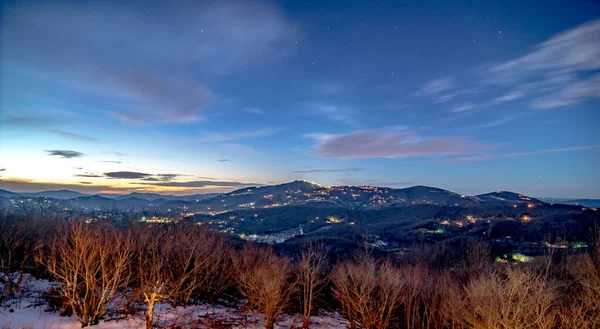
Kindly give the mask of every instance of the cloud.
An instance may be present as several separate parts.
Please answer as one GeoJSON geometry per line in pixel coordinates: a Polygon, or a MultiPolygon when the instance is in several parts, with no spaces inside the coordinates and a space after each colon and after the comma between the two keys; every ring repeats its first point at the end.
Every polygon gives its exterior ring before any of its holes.
{"type": "Polygon", "coordinates": [[[94,184],[92,182],[86,181],[81,181],[78,183],[83,184],[87,184],[85,185],[94,184]]]}
{"type": "Polygon", "coordinates": [[[456,87],[456,83],[453,77],[446,77],[435,80],[431,81],[422,86],[415,94],[417,96],[429,96],[439,94],[443,92],[447,91],[456,87]]]}
{"type": "Polygon", "coordinates": [[[535,46],[531,52],[518,58],[494,65],[489,72],[492,77],[491,81],[502,84],[515,84],[520,83],[532,87],[535,92],[543,94],[531,103],[532,107],[536,109],[547,109],[576,104],[586,99],[594,97],[600,97],[600,80],[597,72],[600,67],[600,20],[595,20],[556,35],[546,41],[535,46]]]}
{"type": "Polygon", "coordinates": [[[259,129],[261,130],[247,131],[232,132],[216,133],[206,133],[199,141],[206,142],[224,142],[240,140],[244,140],[258,138],[267,137],[276,134],[281,130],[275,129],[259,129]]]}
{"type": "Polygon", "coordinates": [[[71,123],[70,120],[63,118],[41,116],[35,117],[12,116],[0,120],[1,124],[41,131],[59,136],[78,141],[90,142],[99,140],[97,138],[74,133],[55,128],[57,126],[63,125],[71,123]]]}
{"type": "Polygon", "coordinates": [[[168,182],[146,183],[131,183],[134,184],[146,184],[154,186],[169,187],[186,187],[190,188],[215,187],[236,187],[255,186],[262,185],[255,183],[247,183],[232,181],[219,181],[197,180],[199,181],[168,182]]]}
{"type": "Polygon", "coordinates": [[[521,90],[516,90],[518,91],[513,91],[500,96],[493,99],[487,104],[492,105],[494,105],[507,102],[513,101],[522,98],[526,96],[525,92],[521,90]]]}
{"type": "Polygon", "coordinates": [[[522,117],[521,115],[512,115],[514,116],[509,116],[495,120],[485,123],[473,126],[472,128],[478,129],[485,128],[490,128],[495,127],[509,123],[518,119],[522,117]]]}
{"type": "Polygon", "coordinates": [[[250,146],[242,144],[236,143],[225,143],[220,145],[222,147],[223,151],[227,152],[243,154],[255,154],[259,153],[256,149],[250,146]]]}
{"type": "Polygon", "coordinates": [[[435,162],[446,163],[459,163],[481,161],[491,160],[495,159],[504,158],[509,158],[527,156],[537,155],[551,153],[568,152],[581,151],[593,149],[600,148],[600,144],[595,146],[577,146],[561,148],[549,149],[537,151],[527,152],[521,152],[498,154],[491,154],[479,155],[467,157],[461,157],[457,158],[445,159],[436,160],[435,162]]]}
{"type": "Polygon", "coordinates": [[[332,104],[320,103],[307,103],[306,106],[309,111],[313,113],[325,116],[334,121],[342,123],[348,125],[355,125],[356,121],[354,117],[354,109],[350,107],[332,104]]]}
{"type": "Polygon", "coordinates": [[[131,188],[123,189],[105,185],[87,184],[84,183],[80,184],[72,184],[45,182],[40,182],[24,179],[0,179],[0,186],[5,189],[15,192],[35,192],[51,190],[66,190],[64,189],[85,193],[98,193],[106,191],[116,192],[125,191],[130,192],[136,190],[143,189],[143,187],[137,188],[131,188]]]}
{"type": "Polygon", "coordinates": [[[73,140],[90,142],[91,141],[95,141],[99,140],[97,138],[68,132],[52,128],[46,128],[44,130],[50,133],[60,136],[68,138],[73,140]]]}
{"type": "MultiPolygon", "coordinates": [[[[138,172],[122,171],[115,172],[110,172],[104,173],[104,177],[116,179],[139,179],[143,181],[152,182],[169,182],[177,178],[181,177],[188,176],[183,174],[154,174],[138,172]]],[[[99,177],[97,176],[93,176],[75,175],[81,177],[99,177]]]]}
{"type": "Polygon", "coordinates": [[[356,172],[365,170],[366,169],[361,167],[357,167],[355,168],[351,168],[331,169],[319,169],[299,170],[295,170],[294,173],[312,173],[333,172],[356,172]]]}
{"type": "Polygon", "coordinates": [[[104,173],[104,176],[111,178],[118,179],[139,179],[148,177],[152,176],[151,174],[138,172],[122,171],[119,171],[115,172],[110,172],[104,173]]]}
{"type": "Polygon", "coordinates": [[[219,159],[216,161],[221,162],[227,162],[231,160],[227,159],[219,159]]]}
{"type": "Polygon", "coordinates": [[[585,99],[589,98],[600,97],[600,74],[596,74],[587,79],[584,79],[578,82],[574,82],[566,86],[557,93],[554,93],[534,100],[531,104],[533,108],[543,110],[567,106],[575,104],[585,99]]]}
{"type": "Polygon", "coordinates": [[[241,109],[245,112],[253,114],[261,115],[265,113],[265,111],[261,109],[252,107],[248,107],[241,109]]]}
{"type": "Polygon", "coordinates": [[[159,174],[148,177],[141,178],[141,180],[148,181],[159,182],[163,182],[170,181],[178,177],[184,176],[186,175],[176,174],[159,174]]]}
{"type": "Polygon", "coordinates": [[[275,60],[291,52],[293,41],[300,37],[297,27],[285,14],[272,4],[256,1],[234,1],[220,2],[186,1],[177,3],[134,1],[130,2],[85,2],[72,6],[51,2],[40,3],[33,7],[27,4],[15,3],[4,7],[12,13],[3,20],[2,29],[3,46],[1,52],[3,62],[37,82],[41,78],[78,92],[92,94],[108,108],[101,110],[129,123],[163,122],[188,122],[200,119],[202,110],[211,99],[211,92],[199,78],[228,75],[242,68],[275,60]],[[110,24],[106,25],[106,17],[110,17],[110,24]]]}
{"type": "Polygon", "coordinates": [[[108,163],[121,164],[124,162],[120,161],[106,160],[99,160],[96,162],[108,163]]]}
{"type": "Polygon", "coordinates": [[[389,133],[379,130],[361,130],[352,133],[341,135],[337,135],[319,140],[316,148],[316,152],[319,156],[327,158],[397,158],[420,157],[427,157],[447,155],[470,154],[479,151],[491,148],[493,146],[474,142],[466,137],[446,137],[424,138],[416,136],[414,132],[394,133],[389,133]]]}
{"type": "Polygon", "coordinates": [[[563,73],[591,71],[600,68],[600,24],[600,20],[596,20],[584,24],[565,32],[561,33],[542,43],[535,46],[533,51],[526,55],[516,59],[496,65],[490,70],[494,73],[509,75],[521,75],[529,73],[533,71],[558,70],[564,70],[563,73]]]}
{"type": "Polygon", "coordinates": [[[7,170],[4,168],[0,168],[0,172],[5,171],[7,170]]]}
{"type": "Polygon", "coordinates": [[[82,157],[85,155],[82,153],[77,151],[67,150],[46,150],[47,153],[52,156],[58,156],[62,158],[73,158],[82,157]]]}
{"type": "Polygon", "coordinates": [[[344,92],[345,88],[342,84],[335,82],[322,82],[324,83],[320,83],[315,86],[317,92],[327,95],[337,95],[343,92],[344,92]]]}
{"type": "Polygon", "coordinates": [[[75,177],[95,178],[105,177],[103,175],[91,173],[84,173],[82,174],[74,174],[75,177]]]}
{"type": "Polygon", "coordinates": [[[454,106],[451,110],[451,112],[458,113],[468,111],[474,109],[476,106],[473,104],[468,103],[470,104],[465,104],[454,106]]]}

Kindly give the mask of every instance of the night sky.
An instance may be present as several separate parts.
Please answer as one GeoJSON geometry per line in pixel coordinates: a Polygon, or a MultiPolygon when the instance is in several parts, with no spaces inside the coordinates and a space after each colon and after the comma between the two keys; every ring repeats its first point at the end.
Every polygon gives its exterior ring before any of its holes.
{"type": "Polygon", "coordinates": [[[543,1],[418,1],[282,1],[278,2],[230,1],[3,1],[0,28],[0,188],[15,191],[69,189],[88,193],[144,191],[185,194],[231,190],[250,185],[282,183],[300,178],[327,185],[375,185],[399,188],[425,184],[468,194],[508,190],[539,197],[600,198],[600,2],[595,0],[543,1]]]}

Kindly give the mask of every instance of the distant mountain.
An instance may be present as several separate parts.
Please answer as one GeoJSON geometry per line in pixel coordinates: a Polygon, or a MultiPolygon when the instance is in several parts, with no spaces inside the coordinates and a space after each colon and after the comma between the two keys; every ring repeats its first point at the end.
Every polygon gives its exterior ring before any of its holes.
{"type": "Polygon", "coordinates": [[[31,193],[18,193],[20,196],[36,198],[38,197],[58,199],[61,200],[66,200],[84,196],[88,196],[88,195],[74,191],[66,190],[58,190],[56,191],[46,191],[31,193]]]}
{"type": "Polygon", "coordinates": [[[180,196],[170,195],[166,195],[155,193],[145,193],[133,192],[128,194],[123,195],[109,194],[103,194],[100,196],[111,198],[118,200],[126,199],[132,197],[143,199],[147,201],[154,201],[159,199],[170,200],[174,200],[193,201],[205,199],[214,197],[219,195],[222,193],[215,193],[197,194],[180,196]]]}
{"type": "Polygon", "coordinates": [[[8,198],[23,197],[42,197],[60,200],[65,206],[85,208],[89,210],[111,208],[138,210],[162,210],[178,209],[196,213],[219,213],[234,210],[271,208],[292,205],[301,205],[309,207],[334,207],[358,210],[377,210],[394,207],[421,205],[469,207],[535,204],[545,204],[541,200],[516,193],[504,191],[471,196],[464,195],[438,188],[425,186],[416,186],[400,189],[371,186],[325,186],[306,181],[294,181],[283,184],[244,188],[223,194],[199,194],[183,196],[164,195],[155,193],[141,193],[135,192],[125,195],[87,195],[76,192],[63,190],[21,194],[0,190],[0,196],[4,195],[8,198]]]}
{"type": "Polygon", "coordinates": [[[367,186],[335,186],[329,187],[305,181],[296,181],[284,184],[247,188],[238,190],[209,199],[202,200],[198,203],[190,206],[193,211],[220,212],[237,209],[269,208],[290,205],[307,205],[344,207],[354,209],[379,209],[394,206],[400,206],[424,204],[446,206],[477,206],[481,202],[473,197],[463,195],[437,188],[422,186],[418,186],[402,189],[395,189],[383,187],[367,186]]]}
{"type": "Polygon", "coordinates": [[[0,197],[2,197],[9,198],[18,196],[18,194],[11,192],[6,190],[0,189],[0,197]]]}
{"type": "Polygon", "coordinates": [[[577,205],[585,207],[594,208],[600,208],[600,199],[558,199],[544,198],[543,200],[549,203],[551,203],[556,204],[554,203],[573,205],[577,205]]]}
{"type": "Polygon", "coordinates": [[[516,193],[505,191],[496,191],[498,192],[493,192],[479,195],[475,196],[475,198],[487,204],[493,204],[498,205],[510,203],[515,204],[525,204],[523,203],[532,204],[542,204],[546,203],[540,200],[530,197],[516,193]]]}

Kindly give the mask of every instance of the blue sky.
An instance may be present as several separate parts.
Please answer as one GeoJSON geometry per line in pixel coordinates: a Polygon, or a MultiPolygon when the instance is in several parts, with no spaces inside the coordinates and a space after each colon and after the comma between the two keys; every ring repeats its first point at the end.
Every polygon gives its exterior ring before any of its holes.
{"type": "Polygon", "coordinates": [[[0,188],[19,191],[67,188],[85,192],[152,191],[181,194],[230,190],[248,185],[280,183],[301,178],[323,184],[376,185],[395,187],[430,185],[468,194],[507,189],[540,197],[600,197],[598,165],[600,158],[600,2],[582,1],[330,1],[287,1],[283,2],[219,1],[152,2],[148,1],[3,1],[1,24],[0,147],[0,188]]]}

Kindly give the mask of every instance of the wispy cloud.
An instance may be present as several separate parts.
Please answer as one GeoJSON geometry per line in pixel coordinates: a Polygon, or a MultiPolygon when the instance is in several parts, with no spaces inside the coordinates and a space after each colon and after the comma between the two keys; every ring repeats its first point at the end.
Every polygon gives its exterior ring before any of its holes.
{"type": "Polygon", "coordinates": [[[345,90],[344,86],[340,83],[339,83],[331,81],[327,82],[317,83],[315,86],[316,91],[322,94],[329,95],[336,95],[340,94],[345,90]]]}
{"type": "Polygon", "coordinates": [[[73,123],[69,120],[64,118],[59,118],[47,116],[10,116],[0,120],[0,124],[10,126],[24,128],[44,132],[63,137],[73,140],[78,141],[90,142],[99,140],[97,138],[88,136],[65,131],[56,127],[73,123]]]}
{"type": "Polygon", "coordinates": [[[299,34],[296,25],[278,8],[268,3],[251,1],[205,2],[186,1],[174,5],[162,2],[142,3],[147,10],[139,11],[139,6],[134,3],[108,2],[88,2],[72,6],[51,2],[41,3],[34,7],[20,3],[10,4],[11,15],[3,19],[2,30],[3,41],[2,54],[3,61],[15,67],[25,67],[28,71],[74,90],[95,96],[104,103],[116,104],[104,111],[128,123],[160,122],[188,122],[200,119],[205,106],[211,99],[211,90],[197,77],[229,74],[241,68],[279,58],[290,52],[292,40],[298,40],[299,34]],[[111,24],[106,26],[106,17],[111,17],[111,24]]]}
{"type": "Polygon", "coordinates": [[[111,178],[118,179],[139,179],[146,178],[152,176],[151,174],[147,173],[138,172],[124,171],[118,171],[116,172],[110,172],[104,173],[104,176],[111,178]]]}
{"type": "Polygon", "coordinates": [[[502,158],[512,158],[517,157],[538,155],[550,153],[568,152],[581,151],[593,149],[600,148],[600,145],[593,146],[576,146],[560,148],[550,149],[528,152],[521,152],[498,154],[489,154],[455,158],[435,160],[435,162],[446,163],[459,163],[479,161],[484,161],[497,159],[502,158]]]}
{"type": "Polygon", "coordinates": [[[245,112],[258,115],[261,115],[265,113],[265,111],[261,109],[253,107],[246,107],[242,109],[245,112]]]}
{"type": "Polygon", "coordinates": [[[589,73],[596,73],[600,66],[600,20],[595,20],[556,35],[544,42],[535,46],[531,52],[521,57],[495,65],[491,69],[492,81],[505,84],[527,83],[531,86],[535,86],[538,92],[544,94],[532,101],[532,107],[538,109],[547,109],[576,104],[586,99],[594,97],[600,97],[600,74],[595,74],[589,77],[589,73]]]}
{"type": "Polygon", "coordinates": [[[498,119],[494,120],[484,123],[473,126],[472,128],[478,129],[485,128],[490,128],[500,126],[514,121],[519,119],[523,117],[525,115],[511,115],[498,119]]]}
{"type": "Polygon", "coordinates": [[[466,137],[441,137],[425,138],[417,136],[415,132],[394,133],[378,130],[362,130],[342,135],[336,135],[318,140],[316,152],[319,156],[327,158],[394,158],[427,157],[447,155],[470,154],[483,150],[491,148],[491,145],[475,142],[466,137]]]}
{"type": "Polygon", "coordinates": [[[476,105],[471,103],[466,103],[468,104],[463,104],[454,106],[451,110],[451,112],[456,113],[458,113],[468,111],[473,109],[476,108],[476,105]]]}
{"type": "Polygon", "coordinates": [[[160,182],[168,182],[173,180],[179,177],[185,176],[187,175],[177,174],[158,174],[148,177],[141,178],[141,180],[147,181],[160,182]]]}
{"type": "Polygon", "coordinates": [[[348,125],[356,125],[355,111],[352,107],[340,105],[324,103],[307,103],[306,107],[308,111],[313,113],[327,117],[332,120],[338,122],[348,125]]]}
{"type": "Polygon", "coordinates": [[[227,162],[230,160],[228,159],[219,159],[216,161],[221,162],[227,162]]]}
{"type": "Polygon", "coordinates": [[[69,158],[67,159],[73,158],[82,157],[85,155],[82,153],[77,151],[67,150],[46,150],[47,153],[52,156],[58,156],[62,158],[69,158]]]}
{"type": "Polygon", "coordinates": [[[516,90],[495,98],[491,100],[488,104],[490,105],[494,105],[508,102],[520,99],[526,96],[525,92],[521,90],[516,90]]]}
{"type": "Polygon", "coordinates": [[[217,181],[199,180],[197,181],[184,181],[170,182],[148,183],[131,183],[134,184],[146,184],[154,186],[171,187],[185,187],[192,188],[215,187],[236,187],[255,186],[262,185],[255,183],[248,183],[233,181],[217,181]]]}
{"type": "Polygon", "coordinates": [[[365,170],[365,168],[360,167],[356,167],[354,168],[350,168],[330,169],[315,169],[299,170],[295,170],[294,173],[321,173],[326,172],[330,173],[333,172],[357,172],[365,170]]]}
{"type": "Polygon", "coordinates": [[[104,177],[104,176],[100,174],[86,172],[86,173],[76,174],[72,175],[76,177],[89,178],[97,178],[104,177]]]}
{"type": "Polygon", "coordinates": [[[466,106],[474,96],[490,99],[477,102],[490,106],[502,104],[528,98],[530,108],[540,110],[564,107],[578,104],[588,99],[600,97],[600,25],[600,20],[594,20],[558,34],[543,42],[534,46],[530,51],[522,56],[488,66],[477,76],[463,76],[460,89],[454,77],[446,77],[429,82],[416,91],[413,95],[430,97],[435,105],[453,101],[457,103],[451,111],[456,112],[472,108],[466,106]]]}
{"type": "Polygon", "coordinates": [[[259,130],[227,132],[218,132],[206,133],[202,138],[201,136],[200,141],[205,142],[224,142],[242,140],[252,139],[266,137],[273,135],[279,132],[279,129],[259,129],[259,130]]]}
{"type": "Polygon", "coordinates": [[[435,80],[431,81],[422,86],[415,94],[417,96],[429,96],[439,94],[454,88],[457,86],[456,81],[451,77],[442,78],[435,80]]]}
{"type": "Polygon", "coordinates": [[[46,131],[53,134],[64,137],[74,140],[81,141],[86,141],[90,142],[99,140],[97,138],[78,134],[68,132],[57,129],[52,128],[48,128],[44,130],[46,131]]]}
{"type": "Polygon", "coordinates": [[[600,74],[595,74],[589,78],[574,82],[562,88],[559,92],[551,94],[535,99],[531,104],[533,108],[543,110],[567,106],[575,104],[589,98],[600,97],[600,74]]]}

